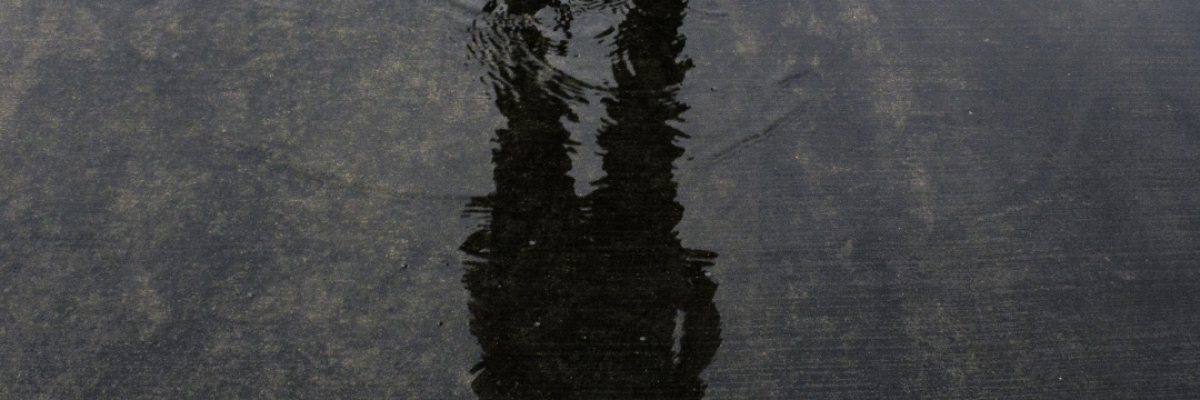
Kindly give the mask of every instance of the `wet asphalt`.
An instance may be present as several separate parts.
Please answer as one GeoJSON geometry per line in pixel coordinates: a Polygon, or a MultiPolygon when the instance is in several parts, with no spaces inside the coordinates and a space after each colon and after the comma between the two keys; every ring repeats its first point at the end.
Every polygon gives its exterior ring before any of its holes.
{"type": "Polygon", "coordinates": [[[928,1],[818,0],[801,2],[665,1],[178,1],[128,0],[101,2],[49,0],[0,5],[0,399],[316,398],[491,399],[1181,399],[1200,397],[1200,132],[1200,6],[1179,0],[928,1]]]}

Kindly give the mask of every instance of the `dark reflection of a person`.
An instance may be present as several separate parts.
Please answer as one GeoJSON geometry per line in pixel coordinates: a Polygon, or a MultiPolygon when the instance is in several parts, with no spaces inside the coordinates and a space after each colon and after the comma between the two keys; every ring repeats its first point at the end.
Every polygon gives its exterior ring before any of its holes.
{"type": "Polygon", "coordinates": [[[570,176],[572,143],[561,119],[576,119],[568,103],[581,101],[568,77],[555,74],[545,60],[556,44],[543,35],[532,15],[547,7],[559,10],[558,28],[566,29],[571,12],[551,2],[511,1],[489,21],[487,56],[498,109],[508,120],[508,128],[497,130],[498,149],[494,153],[496,192],[472,201],[467,209],[488,214],[490,221],[463,244],[461,249],[477,259],[469,263],[463,281],[470,292],[471,328],[483,350],[473,387],[480,399],[700,399],[706,387],[698,375],[710,362],[720,342],[719,317],[713,302],[716,286],[703,272],[716,254],[683,248],[673,229],[684,213],[676,199],[672,162],[684,153],[673,141],[685,135],[667,124],[687,108],[673,99],[691,62],[678,59],[685,42],[679,32],[686,4],[682,1],[630,1],[623,4],[625,17],[616,30],[612,69],[616,86],[603,101],[609,117],[598,135],[606,176],[594,183],[595,191],[581,198],[574,193],[574,181],[570,176]]]}

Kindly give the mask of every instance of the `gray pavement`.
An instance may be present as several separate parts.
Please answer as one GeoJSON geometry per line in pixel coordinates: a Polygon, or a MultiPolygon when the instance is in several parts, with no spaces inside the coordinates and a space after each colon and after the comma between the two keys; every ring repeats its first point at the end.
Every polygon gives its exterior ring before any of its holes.
{"type": "Polygon", "coordinates": [[[929,1],[823,0],[800,2],[691,1],[683,13],[670,11],[681,2],[575,2],[558,9],[536,2],[497,3],[470,0],[316,1],[45,0],[0,2],[0,399],[314,398],[409,399],[540,398],[871,399],[1183,399],[1200,397],[1200,25],[1200,3],[1178,0],[929,1]],[[606,335],[598,346],[568,334],[606,335]]]}

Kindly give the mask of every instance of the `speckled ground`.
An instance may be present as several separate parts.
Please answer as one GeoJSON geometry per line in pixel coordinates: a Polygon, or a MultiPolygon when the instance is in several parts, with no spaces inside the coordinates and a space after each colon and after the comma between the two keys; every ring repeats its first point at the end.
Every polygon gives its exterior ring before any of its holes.
{"type": "MultiPolygon", "coordinates": [[[[692,1],[681,30],[692,67],[676,97],[691,108],[675,126],[687,134],[674,174],[684,218],[676,228],[684,246],[717,253],[710,271],[721,321],[721,346],[704,373],[708,399],[1176,399],[1200,397],[1200,186],[1200,4],[1179,0],[932,1],[832,0],[765,2],[692,1]]],[[[463,212],[472,198],[494,191],[491,156],[495,131],[506,123],[469,47],[483,1],[32,1],[0,2],[0,399],[315,398],[469,399],[481,349],[471,330],[461,245],[481,226],[480,216],[463,212]]],[[[578,143],[571,174],[581,195],[604,173],[595,157],[602,104],[593,98],[567,126],[578,143]]],[[[550,64],[585,81],[604,86],[609,69],[604,47],[581,41],[550,64]]],[[[573,30],[584,39],[602,33],[615,17],[579,15],[573,30]]]]}

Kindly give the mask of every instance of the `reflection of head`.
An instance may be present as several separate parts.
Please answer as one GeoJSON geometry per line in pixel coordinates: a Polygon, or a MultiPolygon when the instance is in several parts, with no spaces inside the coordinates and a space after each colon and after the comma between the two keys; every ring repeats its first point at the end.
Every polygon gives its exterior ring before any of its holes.
{"type": "Polygon", "coordinates": [[[561,121],[575,118],[568,104],[582,100],[571,81],[557,79],[545,60],[551,46],[533,19],[520,17],[552,5],[547,2],[508,2],[507,17],[489,20],[487,51],[480,52],[488,65],[498,108],[508,119],[508,127],[497,131],[499,146],[494,155],[496,191],[468,206],[488,213],[488,224],[465,242],[461,249],[478,259],[469,263],[464,282],[471,293],[472,331],[484,351],[473,388],[482,399],[573,399],[610,398],[699,399],[705,387],[697,375],[709,363],[719,343],[719,318],[712,300],[716,286],[702,271],[716,255],[683,248],[673,230],[684,212],[677,200],[671,163],[684,152],[673,141],[684,134],[666,124],[687,108],[673,99],[689,63],[677,61],[684,40],[677,32],[683,17],[683,1],[661,2],[645,8],[633,1],[618,29],[612,69],[617,86],[604,101],[609,117],[598,136],[606,177],[594,183],[597,189],[583,198],[575,196],[569,154],[574,144],[561,121]]]}

